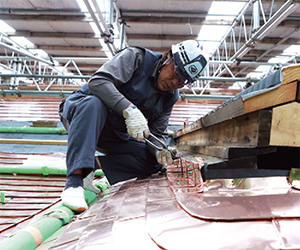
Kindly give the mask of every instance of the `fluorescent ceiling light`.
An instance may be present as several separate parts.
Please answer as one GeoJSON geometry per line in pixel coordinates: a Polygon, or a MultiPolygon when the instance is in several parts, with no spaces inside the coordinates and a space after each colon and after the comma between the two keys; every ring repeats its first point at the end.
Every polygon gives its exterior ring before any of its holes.
{"type": "Polygon", "coordinates": [[[213,1],[210,8],[208,12],[208,17],[207,15],[206,20],[219,19],[233,21],[234,19],[239,13],[245,5],[245,2],[241,2],[223,1],[213,1]]]}
{"type": "Polygon", "coordinates": [[[201,45],[203,45],[203,46],[208,53],[210,53],[216,49],[218,47],[219,43],[220,42],[216,42],[202,41],[200,40],[201,45]]]}
{"type": "Polygon", "coordinates": [[[284,56],[277,56],[275,57],[274,57],[268,60],[269,63],[275,63],[273,64],[279,63],[277,64],[283,63],[287,63],[290,59],[290,57],[284,56]]]}
{"type": "Polygon", "coordinates": [[[5,33],[11,32],[15,32],[15,29],[14,29],[9,25],[8,24],[1,20],[0,19],[0,23],[1,31],[5,33]]]}
{"type": "Polygon", "coordinates": [[[199,33],[198,38],[203,41],[220,41],[224,34],[228,29],[228,27],[227,26],[211,25],[203,25],[200,32],[199,33]]]}
{"type": "Polygon", "coordinates": [[[282,55],[289,55],[291,56],[295,55],[299,55],[300,53],[300,45],[292,45],[288,47],[288,48],[283,51],[282,55]]]}
{"type": "Polygon", "coordinates": [[[34,48],[34,44],[31,42],[26,38],[22,36],[23,37],[19,36],[11,36],[10,39],[14,41],[18,44],[25,48],[34,48]]]}
{"type": "MultiPolygon", "coordinates": [[[[209,21],[210,20],[220,20],[233,21],[236,16],[237,16],[244,6],[245,2],[218,1],[212,2],[212,3],[205,20],[209,21]]],[[[229,25],[203,25],[198,35],[197,41],[198,40],[203,43],[208,42],[210,44],[206,43],[207,46],[206,49],[210,54],[217,48],[222,38],[229,28],[229,25]]]]}
{"type": "Polygon", "coordinates": [[[83,0],[76,0],[76,1],[78,4],[81,10],[81,11],[86,12],[88,11],[86,6],[83,0]]]}

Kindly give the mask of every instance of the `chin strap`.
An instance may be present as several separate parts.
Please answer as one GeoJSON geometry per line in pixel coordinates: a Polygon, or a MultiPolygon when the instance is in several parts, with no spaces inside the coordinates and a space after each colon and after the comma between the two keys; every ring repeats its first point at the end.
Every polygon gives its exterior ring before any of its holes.
{"type": "Polygon", "coordinates": [[[164,62],[166,58],[169,53],[172,54],[170,49],[169,51],[165,53],[161,60],[161,65],[160,65],[158,70],[158,74],[160,74],[162,67],[169,63],[173,58],[171,54],[171,57],[165,62],[164,62]]]}

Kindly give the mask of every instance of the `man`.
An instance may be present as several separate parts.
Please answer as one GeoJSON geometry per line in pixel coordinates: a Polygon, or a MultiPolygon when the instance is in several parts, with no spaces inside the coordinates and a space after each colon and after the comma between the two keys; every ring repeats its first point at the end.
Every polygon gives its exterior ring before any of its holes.
{"type": "MultiPolygon", "coordinates": [[[[84,85],[61,103],[59,112],[61,120],[68,131],[68,148],[66,161],[68,178],[62,196],[63,204],[76,211],[84,211],[88,207],[84,198],[84,188],[97,193],[101,191],[93,185],[94,172],[98,167],[95,157],[96,150],[105,155],[97,157],[108,181],[112,184],[136,177],[146,177],[161,170],[162,164],[172,163],[171,153],[167,150],[157,151],[145,143],[143,139],[148,137],[150,132],[161,140],[166,141],[168,122],[173,106],[179,97],[178,89],[195,81],[203,71],[207,64],[207,60],[202,47],[197,41],[189,40],[172,46],[172,49],[163,55],[143,48],[135,47],[126,48],[102,66],[91,78],[88,83],[84,85]]],[[[155,144],[158,143],[152,138],[147,138],[155,144]]]]}

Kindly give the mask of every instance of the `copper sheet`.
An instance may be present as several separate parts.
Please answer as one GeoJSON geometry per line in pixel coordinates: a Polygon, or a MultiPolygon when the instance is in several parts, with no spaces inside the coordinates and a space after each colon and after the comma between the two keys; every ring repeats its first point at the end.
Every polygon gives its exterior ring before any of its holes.
{"type": "Polygon", "coordinates": [[[167,174],[170,184],[178,202],[187,212],[193,216],[203,219],[220,220],[240,220],[278,218],[296,217],[300,217],[300,211],[298,208],[300,205],[300,193],[291,188],[286,177],[251,178],[245,179],[235,179],[211,180],[204,183],[202,179],[200,169],[203,164],[202,158],[198,158],[198,163],[184,159],[182,159],[179,163],[168,168],[167,174]]]}
{"type": "Polygon", "coordinates": [[[284,246],[288,249],[300,249],[299,239],[300,225],[300,219],[294,218],[296,219],[277,219],[273,221],[274,225],[278,231],[278,233],[280,236],[282,240],[284,246]]]}
{"type": "Polygon", "coordinates": [[[287,182],[285,177],[276,177],[272,178],[259,178],[243,179],[238,186],[232,186],[231,188],[227,188],[225,183],[221,184],[222,181],[228,183],[228,180],[220,180],[206,183],[203,193],[191,192],[187,194],[180,191],[175,193],[177,199],[181,206],[189,213],[194,216],[205,219],[222,220],[235,220],[258,219],[294,217],[300,217],[300,192],[290,192],[291,189],[287,182]],[[276,188],[270,188],[274,182],[275,178],[277,184],[276,188]],[[218,182],[219,187],[216,189],[216,182],[218,182]],[[271,185],[267,184],[271,181],[271,185]]]}
{"type": "Polygon", "coordinates": [[[147,232],[145,217],[140,217],[142,218],[138,218],[122,221],[118,221],[114,223],[112,239],[112,249],[121,249],[142,250],[151,250],[160,249],[153,241],[149,236],[147,232]]]}
{"type": "Polygon", "coordinates": [[[185,192],[192,192],[190,191],[202,192],[203,188],[203,181],[200,170],[203,165],[204,164],[202,159],[200,157],[198,162],[193,161],[185,159],[186,158],[181,158],[177,161],[176,165],[172,165],[168,166],[167,175],[169,183],[171,187],[174,191],[175,193],[178,189],[183,190],[185,190],[185,192]]]}
{"type": "Polygon", "coordinates": [[[116,220],[121,221],[127,220],[140,217],[144,217],[145,215],[145,211],[147,198],[145,197],[144,197],[140,199],[129,200],[125,200],[121,207],[121,208],[116,219],[116,220]]]}
{"type": "Polygon", "coordinates": [[[76,249],[81,250],[107,249],[111,249],[112,243],[112,237],[114,221],[113,219],[109,220],[95,222],[92,222],[86,227],[81,236],[77,244],[76,249]]]}
{"type": "Polygon", "coordinates": [[[174,199],[175,197],[173,193],[170,188],[171,187],[157,187],[153,186],[155,187],[149,187],[148,194],[148,202],[155,201],[161,201],[170,199],[174,199]]]}
{"type": "Polygon", "coordinates": [[[278,238],[271,221],[235,222],[228,223],[222,222],[209,222],[197,219],[190,216],[181,209],[177,202],[173,200],[174,201],[155,202],[148,204],[147,209],[147,224],[150,237],[160,246],[164,249],[180,250],[185,249],[203,249],[207,250],[230,249],[238,250],[239,249],[280,249],[281,243],[281,239],[278,238]]]}
{"type": "MultiPolygon", "coordinates": [[[[295,249],[300,249],[300,240],[297,234],[300,224],[300,220],[290,219],[234,221],[217,221],[205,220],[194,217],[184,211],[177,201],[172,191],[186,195],[203,194],[198,192],[199,188],[191,185],[179,185],[188,183],[182,180],[178,183],[173,180],[169,181],[176,186],[165,186],[168,182],[166,176],[154,175],[149,179],[143,180],[132,180],[114,185],[99,196],[99,201],[91,206],[87,211],[77,217],[78,225],[70,225],[65,232],[51,248],[56,250],[67,249],[150,249],[196,249],[200,248],[205,250],[232,249],[236,250],[243,249],[287,249],[291,247],[295,249]]],[[[214,194],[223,190],[231,190],[236,187],[235,192],[242,191],[247,187],[257,191],[265,183],[270,189],[268,193],[272,195],[271,189],[276,187],[276,181],[279,192],[285,186],[284,182],[275,179],[274,182],[253,182],[249,187],[249,182],[242,185],[242,181],[228,182],[216,181],[207,186],[203,186],[202,193],[214,194]]],[[[194,175],[188,174],[188,178],[194,175]]]]}
{"type": "Polygon", "coordinates": [[[77,243],[83,232],[86,228],[90,222],[90,220],[84,219],[80,219],[82,220],[77,220],[73,222],[65,228],[64,232],[60,235],[59,239],[52,245],[51,249],[57,249],[57,247],[70,247],[72,244],[75,248],[77,243]]]}

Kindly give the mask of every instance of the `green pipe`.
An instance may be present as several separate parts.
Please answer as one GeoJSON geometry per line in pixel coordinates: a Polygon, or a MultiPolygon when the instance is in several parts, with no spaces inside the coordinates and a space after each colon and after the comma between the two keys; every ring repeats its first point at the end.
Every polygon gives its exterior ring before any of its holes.
{"type": "Polygon", "coordinates": [[[58,167],[40,166],[33,166],[13,165],[0,165],[0,173],[4,173],[21,174],[33,174],[52,175],[66,175],[66,167],[62,167],[56,166],[58,167]]]}
{"type": "Polygon", "coordinates": [[[0,133],[26,133],[45,134],[66,134],[68,133],[65,128],[61,127],[14,127],[0,126],[0,133]]]}
{"type": "MultiPolygon", "coordinates": [[[[34,174],[51,175],[66,175],[66,166],[32,166],[14,165],[0,165],[0,173],[19,174],[34,174]]],[[[95,176],[104,176],[104,172],[100,169],[99,169],[95,172],[95,176]]]]}
{"type": "MultiPolygon", "coordinates": [[[[39,220],[29,224],[25,228],[18,231],[13,235],[5,239],[0,242],[1,250],[30,250],[36,249],[39,245],[60,228],[72,220],[75,214],[75,212],[61,204],[60,204],[50,212],[51,213],[46,214],[39,220]]],[[[97,196],[95,193],[86,190],[84,193],[86,202],[89,205],[96,201],[97,196]]]]}
{"type": "Polygon", "coordinates": [[[1,204],[4,204],[5,202],[5,192],[1,191],[0,194],[1,200],[1,204]]]}

